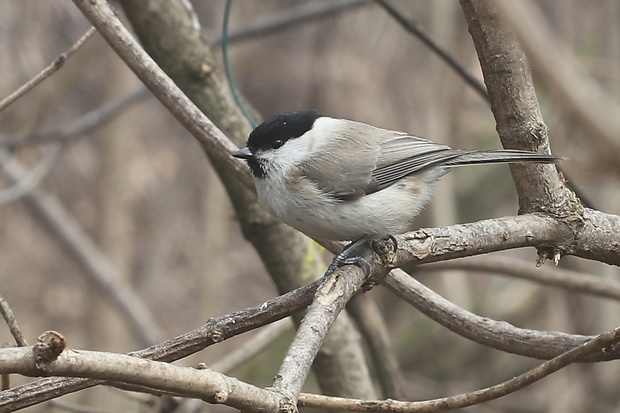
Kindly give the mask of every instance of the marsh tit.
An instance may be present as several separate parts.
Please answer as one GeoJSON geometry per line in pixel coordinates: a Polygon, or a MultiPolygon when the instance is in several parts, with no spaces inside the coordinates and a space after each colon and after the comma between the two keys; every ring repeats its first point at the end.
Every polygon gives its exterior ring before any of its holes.
{"type": "Polygon", "coordinates": [[[285,223],[311,237],[318,239],[355,241],[330,268],[346,262],[348,255],[367,240],[385,238],[415,229],[414,220],[431,197],[435,182],[455,167],[474,164],[527,162],[553,163],[560,159],[551,155],[519,150],[494,150],[484,151],[453,149],[410,134],[385,129],[350,120],[329,117],[310,110],[281,113],[257,126],[250,135],[246,146],[232,155],[246,160],[254,178],[259,202],[285,223]]]}

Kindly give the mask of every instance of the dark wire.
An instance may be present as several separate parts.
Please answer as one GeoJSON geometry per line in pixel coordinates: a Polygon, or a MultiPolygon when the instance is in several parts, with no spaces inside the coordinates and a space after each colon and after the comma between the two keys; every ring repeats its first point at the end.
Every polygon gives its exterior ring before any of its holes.
{"type": "Polygon", "coordinates": [[[250,113],[240,97],[233,78],[228,56],[228,30],[230,11],[232,7],[232,0],[227,0],[225,6],[222,30],[222,39],[221,44],[223,63],[225,75],[231,92],[236,103],[244,116],[253,128],[257,127],[257,122],[250,113]]]}

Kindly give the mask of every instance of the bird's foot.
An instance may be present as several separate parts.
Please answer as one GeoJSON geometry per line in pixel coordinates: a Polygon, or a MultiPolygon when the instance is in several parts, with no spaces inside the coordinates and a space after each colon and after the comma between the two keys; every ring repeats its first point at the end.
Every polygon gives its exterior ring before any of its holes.
{"type": "Polygon", "coordinates": [[[351,257],[352,254],[368,241],[368,237],[363,237],[346,246],[339,254],[335,255],[324,276],[332,274],[335,270],[344,265],[356,265],[363,269],[367,278],[370,274],[371,270],[370,265],[363,257],[355,256],[351,257]]]}

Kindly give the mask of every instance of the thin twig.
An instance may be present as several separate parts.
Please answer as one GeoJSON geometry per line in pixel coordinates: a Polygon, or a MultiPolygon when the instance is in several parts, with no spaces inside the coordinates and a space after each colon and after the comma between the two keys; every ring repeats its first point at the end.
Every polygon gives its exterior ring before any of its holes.
{"type": "Polygon", "coordinates": [[[141,85],[134,90],[102,106],[88,112],[62,130],[58,131],[8,140],[0,142],[0,148],[5,148],[10,150],[34,144],[41,144],[53,142],[66,142],[83,136],[87,133],[104,124],[121,114],[132,105],[149,96],[148,90],[141,85]]]}
{"type": "MultiPolygon", "coordinates": [[[[0,295],[0,313],[3,317],[8,326],[11,333],[15,340],[17,345],[21,347],[28,346],[24,336],[19,327],[13,312],[8,303],[2,295],[0,295]]],[[[4,391],[10,388],[10,377],[8,373],[2,373],[0,376],[0,391],[4,391]]]]}
{"type": "MultiPolygon", "coordinates": [[[[63,144],[57,144],[46,153],[41,161],[13,185],[6,189],[0,191],[0,206],[13,202],[19,199],[36,188],[50,172],[59,160],[63,152],[63,144]]],[[[7,163],[16,161],[7,152],[0,150],[0,163],[7,163]]]]}
{"type": "Polygon", "coordinates": [[[357,400],[340,398],[309,394],[301,394],[299,400],[299,407],[308,407],[338,411],[360,412],[421,413],[430,413],[463,408],[496,399],[519,390],[544,378],[570,364],[580,361],[585,358],[618,346],[620,335],[620,327],[599,335],[587,342],[575,347],[548,361],[522,374],[504,382],[493,386],[467,393],[425,401],[415,402],[410,402],[390,400],[357,400]]]}
{"type": "Polygon", "coordinates": [[[508,257],[481,256],[434,263],[421,266],[420,269],[433,271],[434,270],[454,269],[495,273],[524,279],[546,285],[558,287],[578,293],[592,294],[602,297],[620,300],[620,281],[617,280],[556,267],[536,267],[531,263],[521,260],[508,257]]]}
{"type": "MultiPolygon", "coordinates": [[[[261,20],[256,22],[247,22],[242,27],[231,30],[228,39],[230,43],[243,40],[254,40],[260,36],[265,36],[291,27],[298,28],[301,23],[305,23],[313,20],[331,16],[337,13],[367,4],[370,0],[347,0],[334,3],[330,2],[326,4],[319,2],[315,2],[303,3],[302,5],[283,10],[276,13],[271,13],[261,20]]],[[[222,42],[222,37],[221,33],[210,35],[208,37],[213,45],[218,45],[222,42]]]]}
{"type": "Polygon", "coordinates": [[[65,52],[58,56],[51,64],[30,80],[4,99],[0,101],[0,112],[38,85],[43,81],[61,68],[67,60],[97,31],[92,26],[78,41],[65,52]]]}
{"type": "Polygon", "coordinates": [[[10,307],[8,303],[2,295],[0,295],[0,313],[3,317],[8,326],[11,333],[15,340],[17,345],[21,347],[28,345],[23,334],[20,329],[13,312],[10,307]]]}
{"type": "Polygon", "coordinates": [[[440,46],[429,36],[413,21],[407,18],[385,0],[375,0],[380,6],[384,8],[386,12],[400,24],[402,28],[416,37],[426,45],[464,80],[466,84],[470,85],[481,97],[487,101],[489,100],[488,92],[484,84],[472,75],[461,65],[445,50],[440,46]]]}

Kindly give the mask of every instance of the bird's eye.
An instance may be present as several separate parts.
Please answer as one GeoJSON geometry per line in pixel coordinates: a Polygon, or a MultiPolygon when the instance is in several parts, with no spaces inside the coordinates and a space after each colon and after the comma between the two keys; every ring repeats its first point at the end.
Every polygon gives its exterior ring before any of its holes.
{"type": "Polygon", "coordinates": [[[281,147],[284,143],[282,140],[278,139],[271,141],[271,148],[273,149],[277,149],[281,147]]]}

